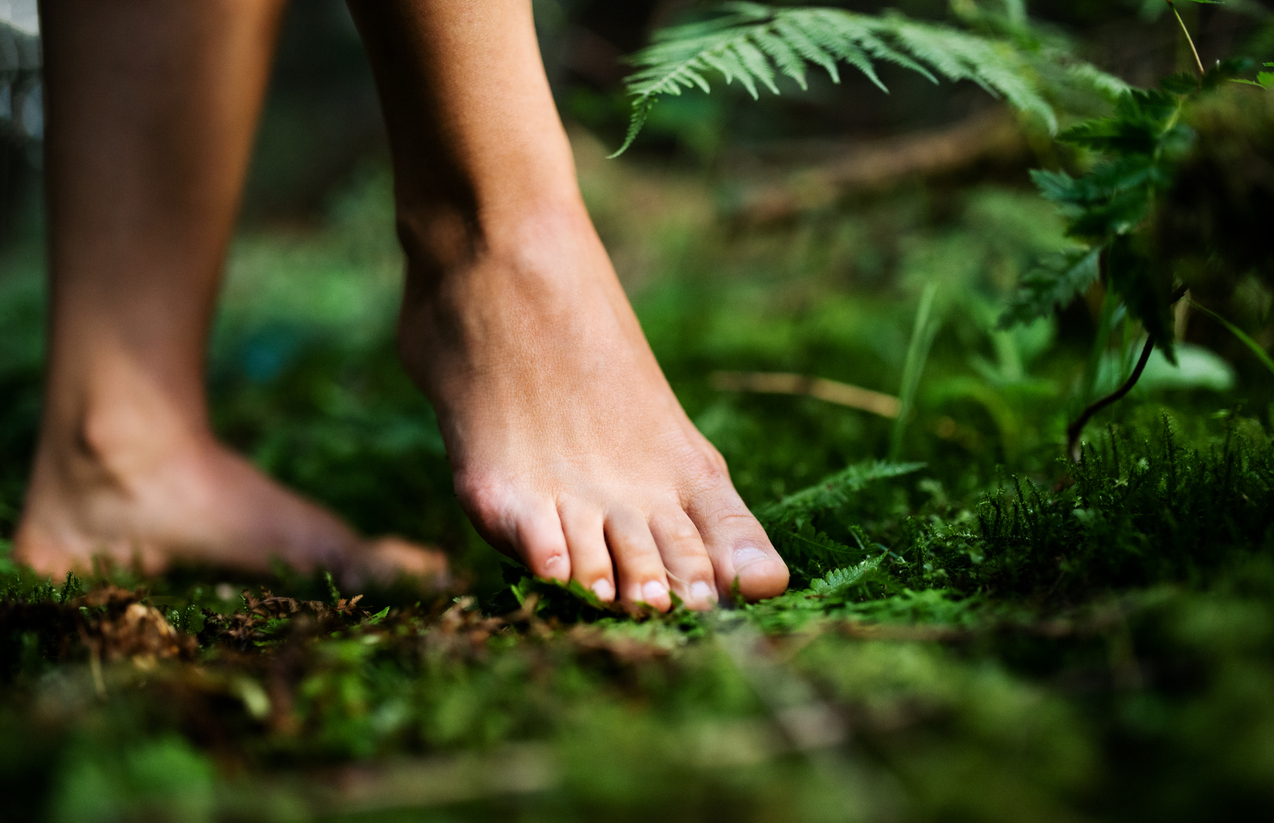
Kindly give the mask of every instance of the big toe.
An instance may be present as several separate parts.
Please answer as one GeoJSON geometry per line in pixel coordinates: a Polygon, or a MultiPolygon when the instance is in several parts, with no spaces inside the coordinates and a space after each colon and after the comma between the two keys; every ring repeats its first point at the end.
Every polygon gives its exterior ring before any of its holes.
{"type": "Polygon", "coordinates": [[[769,543],[767,538],[764,548],[755,545],[743,544],[733,549],[732,560],[740,594],[748,600],[758,600],[776,596],[783,593],[788,586],[790,574],[785,563],[769,543]]]}
{"type": "Polygon", "coordinates": [[[764,530],[732,487],[716,489],[695,499],[687,510],[702,536],[716,573],[718,589],[724,594],[736,590],[746,600],[753,601],[776,596],[786,591],[790,575],[787,566],[775,550],[764,530]]]}

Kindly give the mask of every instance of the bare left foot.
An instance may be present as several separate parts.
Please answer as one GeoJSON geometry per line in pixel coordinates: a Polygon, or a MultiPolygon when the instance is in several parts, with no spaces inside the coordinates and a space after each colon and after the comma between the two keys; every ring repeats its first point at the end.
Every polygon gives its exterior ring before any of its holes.
{"type": "Polygon", "coordinates": [[[89,572],[98,558],[122,566],[139,565],[146,574],[160,573],[175,562],[195,562],[251,572],[266,572],[273,557],[303,571],[326,566],[349,588],[371,581],[388,582],[405,575],[435,586],[446,577],[446,555],[396,538],[364,540],[331,513],[285,489],[205,433],[180,436],[181,426],[170,426],[152,409],[149,427],[117,426],[115,422],[132,416],[118,408],[84,425],[77,436],[58,437],[55,429],[44,432],[23,515],[15,537],[15,559],[57,579],[70,571],[89,572]],[[129,437],[128,432],[147,433],[147,437],[129,437]]]}

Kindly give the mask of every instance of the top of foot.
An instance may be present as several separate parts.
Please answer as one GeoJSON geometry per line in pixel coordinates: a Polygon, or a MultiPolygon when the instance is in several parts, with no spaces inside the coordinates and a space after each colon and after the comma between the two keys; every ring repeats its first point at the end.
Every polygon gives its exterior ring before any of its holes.
{"type": "Polygon", "coordinates": [[[573,215],[526,220],[495,235],[495,244],[469,264],[442,276],[409,267],[409,296],[400,319],[400,347],[408,369],[434,401],[455,473],[457,494],[481,533],[498,548],[524,561],[536,575],[563,581],[574,579],[606,601],[616,600],[628,608],[670,609],[673,591],[691,609],[709,608],[735,588],[749,601],[774,596],[785,590],[789,571],[733,487],[723,459],[687,418],[660,371],[602,247],[582,209],[573,215]]]}

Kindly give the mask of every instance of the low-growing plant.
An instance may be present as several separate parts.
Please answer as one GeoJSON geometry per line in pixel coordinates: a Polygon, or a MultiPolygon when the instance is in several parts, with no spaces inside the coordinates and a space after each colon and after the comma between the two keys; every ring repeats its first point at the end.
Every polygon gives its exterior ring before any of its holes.
{"type": "MultiPolygon", "coordinates": [[[[1107,347],[1113,321],[1139,325],[1147,337],[1130,375],[1116,391],[1086,406],[1067,428],[1067,454],[1078,461],[1080,436],[1093,415],[1132,391],[1156,347],[1175,364],[1172,306],[1200,279],[1238,281],[1268,258],[1254,259],[1245,245],[1215,242],[1226,235],[1224,227],[1192,225],[1190,244],[1164,237],[1166,226],[1176,226],[1178,173],[1196,145],[1196,134],[1189,124],[1194,107],[1224,86],[1240,82],[1266,91],[1274,87],[1274,72],[1261,72],[1247,80],[1252,61],[1232,58],[1206,68],[1173,1],[1166,0],[1193,54],[1197,71],[1171,75],[1153,89],[1136,89],[1076,58],[1051,41],[1032,35],[1023,3],[1007,3],[1005,16],[981,15],[994,34],[976,34],[941,25],[913,21],[897,13],[874,16],[825,7],[778,8],[756,3],[725,3],[709,19],[657,32],[654,43],[631,58],[637,70],[627,81],[634,108],[628,134],[616,155],[630,148],[658,99],[694,88],[710,92],[708,77],[717,72],[729,83],[738,80],[755,100],[762,86],[778,94],[777,78],[785,76],[805,90],[807,65],[818,65],[839,83],[838,63],[855,67],[885,91],[872,61],[889,62],[929,77],[971,81],[1056,131],[1058,117],[1048,99],[1050,81],[1083,85],[1112,101],[1111,114],[1077,124],[1055,136],[1060,143],[1095,155],[1098,161],[1078,177],[1059,170],[1034,170],[1031,175],[1042,196],[1059,207],[1077,248],[1050,256],[1028,273],[999,321],[1002,328],[1036,321],[1097,286],[1107,295],[1095,345],[1097,356],[1107,347]]],[[[1255,341],[1224,319],[1219,319],[1274,372],[1274,362],[1255,341]]],[[[1091,391],[1100,357],[1093,356],[1084,386],[1091,391]]]]}

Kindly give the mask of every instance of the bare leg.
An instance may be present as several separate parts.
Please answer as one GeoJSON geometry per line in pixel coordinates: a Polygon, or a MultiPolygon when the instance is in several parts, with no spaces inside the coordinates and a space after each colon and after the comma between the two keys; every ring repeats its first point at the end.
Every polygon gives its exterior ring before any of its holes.
{"type": "Polygon", "coordinates": [[[576,580],[605,598],[669,608],[669,585],[693,608],[707,608],[737,580],[742,595],[752,599],[775,595],[785,589],[789,572],[731,485],[723,460],[688,420],[669,388],[642,334],[579,196],[570,148],[554,107],[536,44],[530,0],[350,0],[380,84],[394,158],[399,232],[408,256],[408,280],[400,322],[400,348],[406,365],[438,409],[455,475],[457,492],[479,529],[493,544],[524,559],[540,576],[576,580]]]}
{"type": "Polygon", "coordinates": [[[51,575],[87,567],[96,553],[158,571],[176,557],[262,570],[273,555],[305,569],[319,563],[342,569],[384,571],[396,563],[418,573],[438,568],[438,558],[395,544],[368,547],[335,517],[281,488],[214,441],[205,409],[204,364],[210,319],[239,198],[283,3],[279,0],[117,1],[57,0],[42,6],[48,129],[46,159],[51,241],[52,315],[45,412],[26,508],[16,538],[17,557],[51,575]]]}

